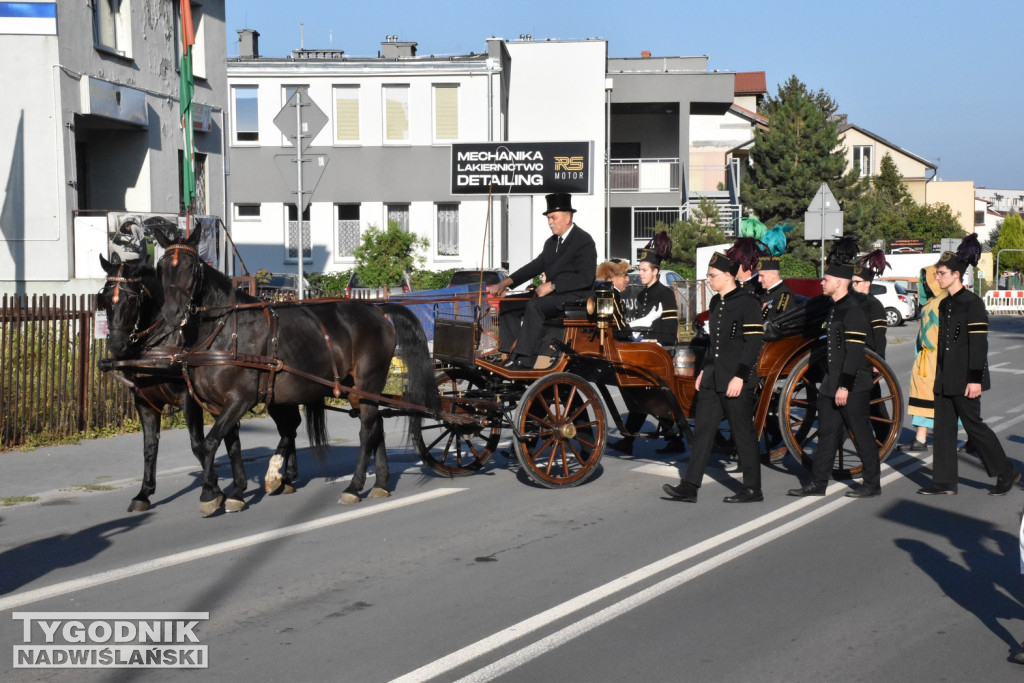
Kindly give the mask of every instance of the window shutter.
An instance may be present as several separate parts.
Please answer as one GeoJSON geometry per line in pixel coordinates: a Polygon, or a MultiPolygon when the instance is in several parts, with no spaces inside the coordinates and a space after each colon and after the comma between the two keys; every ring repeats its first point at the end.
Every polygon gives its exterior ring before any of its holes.
{"type": "Polygon", "coordinates": [[[439,140],[458,140],[458,86],[435,86],[435,138],[439,140]]]}
{"type": "Polygon", "coordinates": [[[336,140],[341,141],[359,141],[359,92],[357,87],[336,88],[336,140]]]}

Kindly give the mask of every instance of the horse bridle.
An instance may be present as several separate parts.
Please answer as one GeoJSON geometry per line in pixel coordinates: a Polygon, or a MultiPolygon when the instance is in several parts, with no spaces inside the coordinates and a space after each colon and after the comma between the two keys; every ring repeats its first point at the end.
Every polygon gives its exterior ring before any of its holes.
{"type": "MultiPolygon", "coordinates": [[[[186,292],[188,304],[184,310],[185,317],[183,324],[193,315],[197,312],[196,299],[202,289],[204,273],[202,260],[199,255],[197,249],[189,245],[181,244],[174,244],[166,248],[166,253],[160,258],[161,262],[171,255],[171,267],[176,268],[180,263],[180,251],[193,257],[192,272],[193,276],[192,280],[193,284],[191,291],[186,292]]],[[[184,288],[172,283],[166,286],[171,290],[180,290],[184,288]]]]}
{"type": "MultiPolygon", "coordinates": [[[[127,277],[123,276],[124,264],[119,266],[117,275],[107,277],[106,282],[115,284],[110,300],[112,305],[119,304],[122,295],[131,298],[137,299],[135,319],[132,330],[128,335],[129,343],[136,344],[148,331],[140,332],[139,328],[141,323],[142,305],[142,299],[144,295],[153,296],[144,283],[142,277],[127,277]],[[138,285],[138,290],[126,285],[138,285]]],[[[125,328],[116,328],[123,332],[125,328]]]]}

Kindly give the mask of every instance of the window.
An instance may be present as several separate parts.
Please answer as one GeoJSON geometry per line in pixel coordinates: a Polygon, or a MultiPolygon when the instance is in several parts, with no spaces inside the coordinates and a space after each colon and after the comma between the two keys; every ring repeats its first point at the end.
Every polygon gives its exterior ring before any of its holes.
{"type": "Polygon", "coordinates": [[[310,216],[308,203],[302,215],[301,225],[298,219],[298,212],[296,204],[287,204],[286,244],[286,262],[297,263],[298,246],[301,232],[301,238],[303,257],[303,263],[312,262],[311,253],[311,243],[309,218],[310,216]]]}
{"type": "Polygon", "coordinates": [[[359,115],[359,86],[335,86],[334,91],[335,113],[335,143],[351,143],[358,142],[360,138],[359,115]]]}
{"type": "Polygon", "coordinates": [[[442,204],[438,203],[436,207],[436,242],[438,255],[455,256],[459,254],[459,204],[442,204]]]}
{"type": "Polygon", "coordinates": [[[387,223],[390,228],[391,223],[396,223],[400,230],[407,233],[409,232],[409,204],[389,204],[386,206],[387,214],[387,223]]]}
{"type": "Polygon", "coordinates": [[[360,233],[360,204],[355,204],[336,204],[337,214],[336,223],[337,245],[336,258],[348,258],[352,256],[355,248],[359,245],[360,233]]]}
{"type": "Polygon", "coordinates": [[[258,113],[258,86],[253,85],[233,86],[233,102],[235,118],[235,142],[259,142],[258,113]]]}
{"type": "Polygon", "coordinates": [[[858,165],[860,170],[859,177],[866,177],[872,175],[871,156],[872,146],[854,146],[853,151],[853,163],[858,165]]]}
{"type": "MultiPolygon", "coordinates": [[[[290,101],[297,91],[302,91],[302,101],[307,103],[309,102],[308,85],[286,85],[282,87],[282,99],[281,104],[282,108],[290,101]]],[[[282,134],[282,146],[287,147],[291,147],[292,145],[288,137],[282,134]]],[[[294,131],[295,127],[294,120],[290,126],[290,130],[294,131]]]]}
{"type": "Polygon", "coordinates": [[[458,139],[459,129],[459,117],[458,98],[459,90],[457,85],[435,85],[434,90],[434,141],[454,141],[458,139]]]}
{"type": "Polygon", "coordinates": [[[97,48],[114,52],[122,56],[131,57],[131,37],[130,0],[92,0],[94,44],[97,48]]]}
{"type": "Polygon", "coordinates": [[[234,204],[235,214],[235,219],[244,221],[249,220],[258,220],[261,216],[261,204],[234,204]]]}
{"type": "Polygon", "coordinates": [[[409,86],[383,86],[385,122],[385,142],[396,143],[409,142],[409,86]]]}

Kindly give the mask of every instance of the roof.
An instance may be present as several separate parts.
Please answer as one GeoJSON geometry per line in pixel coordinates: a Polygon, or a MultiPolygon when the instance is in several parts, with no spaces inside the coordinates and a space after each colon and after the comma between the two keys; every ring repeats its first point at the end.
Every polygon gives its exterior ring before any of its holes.
{"type": "Polygon", "coordinates": [[[756,124],[767,127],[769,123],[769,121],[767,117],[750,110],[734,103],[730,108],[731,112],[756,124]]]}
{"type": "Polygon", "coordinates": [[[853,124],[847,123],[840,125],[837,132],[841,135],[847,131],[853,129],[870,138],[906,156],[911,158],[932,170],[937,170],[938,164],[932,162],[904,149],[893,143],[872,132],[853,124]]]}
{"type": "Polygon", "coordinates": [[[739,72],[735,73],[735,79],[734,90],[736,95],[755,95],[767,93],[766,80],[766,76],[764,71],[754,71],[752,72],[739,72]]]}

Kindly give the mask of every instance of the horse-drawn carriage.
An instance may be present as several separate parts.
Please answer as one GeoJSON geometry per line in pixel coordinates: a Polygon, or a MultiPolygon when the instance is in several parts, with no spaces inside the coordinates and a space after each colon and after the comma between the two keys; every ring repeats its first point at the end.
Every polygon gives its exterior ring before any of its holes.
{"type": "MultiPolygon", "coordinates": [[[[591,304],[591,315],[549,322],[558,354],[554,366],[541,370],[511,370],[475,351],[480,330],[471,322],[436,320],[434,350],[443,411],[470,414],[475,420],[457,423],[438,420],[422,426],[424,441],[418,444],[418,455],[432,471],[451,476],[468,475],[481,469],[494,453],[504,429],[510,431],[515,455],[529,477],[542,486],[554,488],[579,485],[594,473],[604,452],[611,423],[628,437],[668,436],[665,427],[687,433],[695,399],[695,381],[705,346],[699,340],[667,348],[653,342],[623,342],[615,339],[601,313],[599,299],[591,304]],[[628,434],[617,406],[616,392],[627,410],[655,416],[660,425],[655,433],[628,434]]],[[[764,344],[758,360],[759,393],[754,414],[755,430],[764,443],[766,459],[777,462],[790,452],[809,468],[812,460],[816,428],[817,385],[821,378],[824,352],[816,333],[807,332],[777,338],[764,344]]],[[[872,393],[872,416],[882,461],[889,456],[897,444],[903,416],[902,391],[890,367],[875,353],[867,351],[876,386],[872,393]]],[[[850,442],[838,456],[834,473],[838,479],[858,475],[862,467],[850,442]]]]}
{"type": "MultiPolygon", "coordinates": [[[[158,270],[105,265],[110,276],[100,299],[110,316],[111,339],[121,359],[110,366],[131,376],[137,387],[163,383],[174,387],[173,397],[154,399],[140,392],[140,414],[176,402],[203,406],[218,417],[206,437],[193,424],[193,449],[204,470],[201,510],[208,515],[223,502],[212,460],[223,437],[234,439],[229,454],[235,467],[235,488],[228,500],[228,510],[241,509],[246,482],[236,438],[238,419],[256,403],[265,403],[282,436],[268,478],[288,490],[297,475],[294,442],[300,404],[306,407],[307,427],[313,447],[326,445],[323,416],[325,396],[346,396],[361,422],[359,462],[340,502],[356,502],[361,496],[371,452],[375,457],[375,484],[369,496],[389,496],[382,414],[409,416],[409,435],[423,463],[444,476],[465,476],[484,468],[507,430],[524,472],[538,484],[553,488],[576,486],[594,475],[606,447],[610,423],[626,432],[616,404],[616,393],[628,410],[653,415],[663,425],[688,433],[701,348],[692,342],[669,350],[653,342],[618,342],[610,332],[607,301],[599,295],[587,309],[551,323],[552,344],[559,354],[553,366],[543,370],[508,369],[477,350],[481,327],[474,317],[435,320],[433,359],[415,317],[402,305],[337,300],[273,303],[244,298],[225,277],[201,262],[192,241],[166,241],[158,270]],[[404,395],[386,395],[383,388],[397,340],[410,375],[404,395]]],[[[816,384],[821,363],[816,333],[785,337],[765,344],[756,369],[761,380],[755,416],[755,431],[764,437],[773,461],[791,453],[808,465],[811,455],[805,446],[816,437],[816,384]]],[[[871,398],[882,460],[895,448],[903,416],[902,392],[889,366],[870,351],[876,386],[871,398]]],[[[131,509],[147,509],[156,455],[154,439],[147,435],[147,475],[131,509]]],[[[852,450],[839,455],[836,476],[855,476],[861,466],[852,450]]],[[[460,302],[467,311],[480,309],[464,295],[460,302]]]]}

